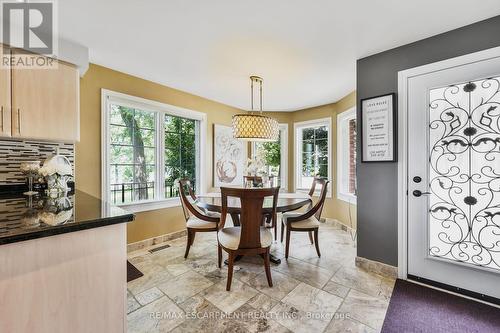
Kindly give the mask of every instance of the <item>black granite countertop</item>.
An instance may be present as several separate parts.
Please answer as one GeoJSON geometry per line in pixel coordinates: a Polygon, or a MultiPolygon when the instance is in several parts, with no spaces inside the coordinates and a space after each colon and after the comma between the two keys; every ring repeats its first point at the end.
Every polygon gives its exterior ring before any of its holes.
{"type": "Polygon", "coordinates": [[[9,192],[0,193],[0,245],[40,238],[115,224],[129,222],[134,219],[134,215],[127,212],[122,209],[105,202],[86,193],[77,190],[68,194],[66,197],[52,198],[45,196],[36,196],[31,199],[21,194],[9,192]]]}

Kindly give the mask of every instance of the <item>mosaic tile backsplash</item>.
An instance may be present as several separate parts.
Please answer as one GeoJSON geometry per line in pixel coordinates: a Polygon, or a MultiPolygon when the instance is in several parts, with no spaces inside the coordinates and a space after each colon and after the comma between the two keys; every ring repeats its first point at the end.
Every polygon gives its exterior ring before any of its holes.
{"type": "Polygon", "coordinates": [[[45,142],[28,140],[0,140],[0,186],[3,185],[24,184],[26,180],[25,176],[20,171],[20,166],[21,162],[26,161],[39,160],[43,162],[46,158],[56,153],[57,148],[59,148],[59,154],[67,157],[74,167],[74,144],[45,142]]]}

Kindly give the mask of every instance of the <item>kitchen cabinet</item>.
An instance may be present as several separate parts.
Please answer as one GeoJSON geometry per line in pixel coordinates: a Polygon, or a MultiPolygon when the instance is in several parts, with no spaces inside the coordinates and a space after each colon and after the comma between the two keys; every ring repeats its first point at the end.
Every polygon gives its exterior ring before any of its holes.
{"type": "MultiPolygon", "coordinates": [[[[10,137],[65,142],[74,142],[79,140],[79,72],[75,66],[61,61],[57,61],[57,66],[53,68],[30,68],[14,66],[0,69],[0,105],[3,109],[0,121],[0,137],[10,137]]],[[[17,57],[23,57],[24,53],[4,47],[2,51],[2,56],[17,57]]]]}
{"type": "MultiPolygon", "coordinates": [[[[11,71],[12,91],[12,137],[61,141],[79,141],[79,74],[77,69],[72,65],[59,61],[56,69],[29,69],[12,67],[11,71]]],[[[18,51],[12,50],[12,56],[19,55],[18,51]]]]}
{"type": "Polygon", "coordinates": [[[8,61],[10,55],[10,51],[7,47],[0,44],[0,58],[2,62],[2,66],[0,66],[0,136],[11,136],[11,76],[10,69],[5,66],[4,60],[8,61]]]}

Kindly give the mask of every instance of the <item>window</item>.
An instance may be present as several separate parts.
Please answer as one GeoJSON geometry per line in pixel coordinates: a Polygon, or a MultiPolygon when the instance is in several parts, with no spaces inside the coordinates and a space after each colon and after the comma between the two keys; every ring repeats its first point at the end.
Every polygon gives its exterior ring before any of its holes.
{"type": "Polygon", "coordinates": [[[288,157],[288,124],[279,124],[279,139],[275,142],[252,142],[252,153],[255,158],[256,151],[261,149],[265,152],[264,154],[266,161],[268,175],[276,177],[279,181],[279,185],[283,190],[287,190],[288,157]]]}
{"type": "Polygon", "coordinates": [[[331,139],[330,135],[331,131],[331,118],[325,118],[316,120],[297,123],[294,124],[295,132],[295,145],[296,149],[295,160],[295,164],[296,168],[295,173],[295,188],[298,190],[310,190],[314,177],[321,177],[331,179],[331,139]]]}
{"type": "Polygon", "coordinates": [[[356,203],[356,134],[356,113],[355,109],[351,109],[342,113],[337,116],[337,189],[337,194],[339,199],[352,203],[356,203]]]}
{"type": "Polygon", "coordinates": [[[197,193],[203,186],[203,175],[199,166],[203,165],[204,152],[202,146],[198,144],[201,136],[206,135],[206,115],[201,113],[114,92],[103,90],[102,97],[102,197],[109,202],[117,205],[124,206],[135,212],[172,206],[179,204],[177,187],[175,181],[180,178],[190,178],[197,193]]]}
{"type": "Polygon", "coordinates": [[[110,145],[109,166],[110,186],[111,199],[113,203],[129,203],[135,201],[154,199],[155,195],[156,135],[155,122],[155,113],[132,108],[115,104],[110,104],[110,122],[109,126],[110,136],[109,147],[110,145]]]}
{"type": "Polygon", "coordinates": [[[174,180],[181,178],[186,178],[190,179],[195,191],[197,186],[196,177],[196,162],[197,156],[196,141],[198,121],[169,115],[165,115],[164,119],[165,139],[165,198],[178,197],[178,190],[174,180]]]}

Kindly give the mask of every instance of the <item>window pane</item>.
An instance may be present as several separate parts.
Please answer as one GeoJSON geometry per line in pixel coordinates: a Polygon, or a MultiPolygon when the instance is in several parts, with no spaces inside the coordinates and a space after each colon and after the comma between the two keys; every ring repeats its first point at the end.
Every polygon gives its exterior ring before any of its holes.
{"type": "Polygon", "coordinates": [[[154,188],[156,159],[155,144],[155,113],[153,112],[139,110],[116,105],[112,105],[110,112],[110,159],[110,183],[111,199],[113,203],[119,204],[133,202],[143,200],[150,200],[154,199],[154,188]],[[153,129],[142,129],[143,127],[153,129]]]}
{"type": "Polygon", "coordinates": [[[318,164],[321,165],[328,165],[328,158],[326,154],[322,156],[319,156],[318,159],[318,164]]]}
{"type": "Polygon", "coordinates": [[[326,139],[319,139],[315,141],[315,145],[317,148],[316,152],[327,152],[328,150],[328,140],[326,139]]]}
{"type": "Polygon", "coordinates": [[[110,125],[110,133],[111,143],[125,144],[132,145],[132,130],[130,127],[120,126],[110,125]]]}
{"type": "Polygon", "coordinates": [[[133,182],[133,165],[122,165],[112,164],[110,167],[110,184],[114,184],[118,185],[122,183],[129,183],[133,182]]]}
{"type": "Polygon", "coordinates": [[[182,123],[181,124],[181,130],[184,135],[189,135],[194,136],[195,134],[195,123],[197,123],[193,120],[187,119],[183,119],[182,123]]]}
{"type": "Polygon", "coordinates": [[[328,177],[328,165],[324,164],[319,166],[319,171],[317,175],[318,176],[326,178],[328,177]]]}
{"type": "Polygon", "coordinates": [[[139,146],[155,147],[155,131],[153,130],[142,129],[138,129],[137,132],[138,135],[134,135],[135,141],[134,145],[139,146]]]}
{"type": "Polygon", "coordinates": [[[137,110],[136,108],[135,113],[135,121],[137,122],[137,126],[140,128],[149,129],[153,129],[154,131],[155,125],[155,116],[154,112],[145,111],[137,110]]]}
{"type": "Polygon", "coordinates": [[[181,136],[179,133],[167,132],[166,130],[165,137],[165,147],[169,149],[178,149],[179,145],[180,147],[181,140],[181,136]]]}
{"type": "Polygon", "coordinates": [[[310,153],[314,152],[314,140],[304,140],[302,145],[304,154],[305,153],[310,153]]]}
{"type": "Polygon", "coordinates": [[[123,119],[125,118],[129,118],[133,117],[133,113],[134,113],[133,109],[123,107],[116,105],[111,105],[110,108],[110,124],[115,124],[119,125],[126,126],[126,124],[123,119]]]}
{"type": "Polygon", "coordinates": [[[328,135],[328,131],[326,126],[324,126],[317,128],[315,131],[315,138],[318,139],[327,139],[328,135]]]}
{"type": "Polygon", "coordinates": [[[134,162],[133,153],[133,147],[131,146],[111,145],[110,154],[110,163],[113,164],[131,164],[134,162]]]}
{"type": "Polygon", "coordinates": [[[302,130],[302,139],[305,140],[314,139],[314,128],[306,128],[302,130]]]}
{"type": "Polygon", "coordinates": [[[169,132],[179,133],[181,128],[181,118],[167,115],[165,117],[165,131],[171,131],[169,132]]]}
{"type": "Polygon", "coordinates": [[[174,181],[180,178],[189,178],[196,189],[196,161],[197,157],[196,140],[196,121],[189,119],[167,115],[164,120],[165,132],[165,197],[168,198],[178,196],[177,186],[174,181]]]}

